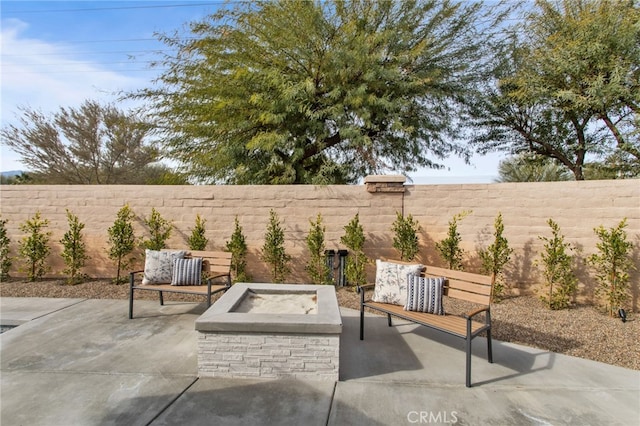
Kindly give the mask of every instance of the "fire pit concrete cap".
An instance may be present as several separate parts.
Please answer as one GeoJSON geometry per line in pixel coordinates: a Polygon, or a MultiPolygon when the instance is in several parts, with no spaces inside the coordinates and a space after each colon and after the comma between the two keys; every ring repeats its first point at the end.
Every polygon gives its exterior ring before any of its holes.
{"type": "Polygon", "coordinates": [[[324,285],[248,283],[236,283],[202,315],[196,320],[195,329],[202,332],[238,332],[335,334],[341,332],[342,323],[334,286],[324,285]],[[236,307],[240,304],[249,292],[264,293],[315,293],[317,297],[317,314],[268,313],[245,313],[235,312],[236,307]]]}

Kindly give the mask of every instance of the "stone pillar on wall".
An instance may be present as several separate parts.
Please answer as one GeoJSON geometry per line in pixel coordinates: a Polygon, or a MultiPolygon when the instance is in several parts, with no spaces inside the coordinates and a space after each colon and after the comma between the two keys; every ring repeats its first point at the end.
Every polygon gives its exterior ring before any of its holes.
{"type": "Polygon", "coordinates": [[[405,188],[404,184],[406,181],[406,177],[401,175],[370,175],[365,177],[364,181],[367,191],[371,193],[405,193],[405,188]]]}

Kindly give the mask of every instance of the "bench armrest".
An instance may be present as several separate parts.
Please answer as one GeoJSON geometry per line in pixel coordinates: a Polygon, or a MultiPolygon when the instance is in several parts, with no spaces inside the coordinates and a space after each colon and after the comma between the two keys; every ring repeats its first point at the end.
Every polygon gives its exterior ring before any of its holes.
{"type": "Polygon", "coordinates": [[[487,317],[485,322],[488,323],[490,322],[489,316],[490,314],[490,308],[491,307],[488,306],[481,308],[468,312],[463,315],[467,320],[471,320],[474,317],[481,313],[485,312],[487,313],[487,317]]]}
{"type": "Polygon", "coordinates": [[[366,284],[368,285],[358,286],[357,285],[356,290],[360,295],[360,300],[361,306],[364,305],[365,301],[365,291],[371,289],[375,288],[375,284],[366,284]]]}

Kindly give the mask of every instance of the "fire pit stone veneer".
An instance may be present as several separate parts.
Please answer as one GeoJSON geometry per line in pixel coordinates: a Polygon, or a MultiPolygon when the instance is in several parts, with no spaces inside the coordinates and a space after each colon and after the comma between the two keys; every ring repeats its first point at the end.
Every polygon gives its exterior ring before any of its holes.
{"type": "Polygon", "coordinates": [[[195,321],[198,334],[198,376],[203,377],[251,378],[292,378],[337,381],[339,373],[339,344],[342,323],[334,286],[313,285],[237,283],[230,289],[201,316],[195,321]],[[257,304],[247,303],[249,298],[266,299],[266,307],[279,297],[283,298],[281,303],[301,306],[283,306],[270,312],[265,312],[265,307],[258,305],[255,312],[246,308],[257,304]]]}

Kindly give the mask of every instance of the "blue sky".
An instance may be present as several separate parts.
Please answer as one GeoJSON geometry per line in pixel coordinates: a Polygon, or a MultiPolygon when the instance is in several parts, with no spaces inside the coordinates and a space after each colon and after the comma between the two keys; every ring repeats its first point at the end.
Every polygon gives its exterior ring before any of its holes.
{"type": "MultiPolygon", "coordinates": [[[[222,5],[222,1],[188,1],[183,0],[141,1],[2,1],[0,3],[1,30],[0,49],[1,59],[0,92],[1,102],[0,119],[2,126],[16,122],[19,105],[39,110],[46,114],[58,111],[60,107],[76,107],[88,99],[115,103],[118,91],[130,91],[149,86],[160,71],[149,68],[148,63],[160,57],[159,51],[166,50],[166,46],[155,39],[154,33],[187,32],[186,26],[189,22],[201,20],[222,5]]],[[[446,183],[491,182],[497,174],[497,164],[505,155],[495,155],[473,157],[473,165],[465,165],[461,159],[451,158],[444,162],[447,170],[421,170],[411,175],[415,183],[446,183]]],[[[23,169],[18,156],[2,145],[0,163],[0,171],[23,169]]]]}

